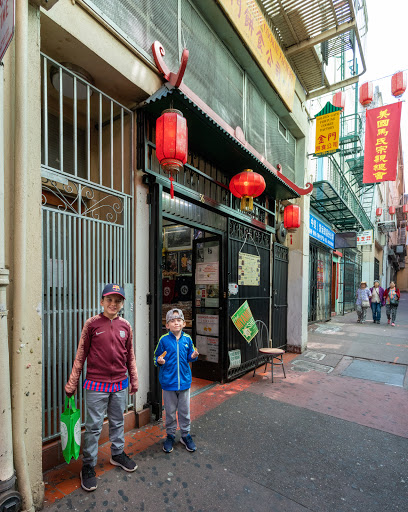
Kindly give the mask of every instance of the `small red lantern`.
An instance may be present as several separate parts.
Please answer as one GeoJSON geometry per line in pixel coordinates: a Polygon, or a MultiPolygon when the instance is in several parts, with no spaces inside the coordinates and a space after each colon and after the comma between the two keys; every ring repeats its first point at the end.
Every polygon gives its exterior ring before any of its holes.
{"type": "Polygon", "coordinates": [[[173,175],[176,175],[187,161],[188,142],[187,127],[187,123],[181,112],[175,109],[169,109],[163,111],[161,116],[156,120],[156,155],[164,171],[170,175],[171,188],[170,188],[171,198],[174,198],[173,175]]]}
{"type": "Polygon", "coordinates": [[[249,211],[253,209],[253,198],[262,194],[266,187],[264,177],[250,169],[247,169],[242,172],[234,176],[230,181],[229,188],[232,194],[236,197],[241,198],[241,210],[245,211],[249,211]]]}
{"type": "Polygon", "coordinates": [[[344,112],[345,104],[345,96],[344,92],[340,91],[336,93],[335,93],[333,97],[332,104],[337,107],[340,107],[344,112]]]}
{"type": "Polygon", "coordinates": [[[389,213],[390,215],[394,215],[396,210],[395,207],[396,206],[390,206],[389,209],[389,213]]]}
{"type": "Polygon", "coordinates": [[[359,101],[362,106],[367,106],[372,102],[373,98],[373,86],[372,82],[367,82],[363,84],[362,84],[359,89],[359,101]]]}
{"type": "Polygon", "coordinates": [[[391,85],[392,95],[396,97],[399,97],[403,95],[407,87],[407,83],[406,74],[403,72],[396,72],[392,77],[391,81],[391,85]]]}
{"type": "Polygon", "coordinates": [[[377,208],[376,211],[376,216],[379,217],[382,215],[382,210],[383,212],[382,208],[377,208]]]}
{"type": "Polygon", "coordinates": [[[297,205],[287,205],[284,210],[284,226],[287,230],[292,231],[300,227],[301,213],[301,208],[297,205]]]}
{"type": "Polygon", "coordinates": [[[408,204],[404,204],[402,210],[403,208],[403,213],[408,213],[408,204]]]}

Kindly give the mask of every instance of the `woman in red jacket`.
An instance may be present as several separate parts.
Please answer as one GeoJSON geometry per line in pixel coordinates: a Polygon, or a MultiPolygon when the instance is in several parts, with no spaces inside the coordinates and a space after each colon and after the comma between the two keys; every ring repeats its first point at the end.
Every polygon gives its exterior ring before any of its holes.
{"type": "Polygon", "coordinates": [[[400,296],[400,291],[392,280],[388,289],[384,291],[384,296],[386,307],[386,312],[388,320],[388,324],[395,325],[396,314],[399,302],[400,296]]]}

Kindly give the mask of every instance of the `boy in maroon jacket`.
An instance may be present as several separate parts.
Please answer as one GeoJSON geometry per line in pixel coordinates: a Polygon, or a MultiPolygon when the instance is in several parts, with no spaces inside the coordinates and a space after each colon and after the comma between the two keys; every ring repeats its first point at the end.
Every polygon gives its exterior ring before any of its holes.
{"type": "Polygon", "coordinates": [[[135,471],[138,465],[124,453],[124,412],[127,387],[131,396],[138,390],[138,378],[133,343],[133,333],[130,323],[117,315],[123,307],[125,296],[123,288],[116,284],[109,284],[103,289],[101,303],[104,312],[88,319],[83,328],[72,371],[65,388],[67,396],[71,396],[75,393],[84,364],[87,359],[87,372],[83,387],[86,391],[87,408],[83,452],[83,466],[80,475],[82,488],[90,492],[97,488],[95,469],[98,451],[98,442],[106,409],[108,413],[109,427],[109,435],[111,443],[111,464],[118,466],[129,472],[135,471]]]}

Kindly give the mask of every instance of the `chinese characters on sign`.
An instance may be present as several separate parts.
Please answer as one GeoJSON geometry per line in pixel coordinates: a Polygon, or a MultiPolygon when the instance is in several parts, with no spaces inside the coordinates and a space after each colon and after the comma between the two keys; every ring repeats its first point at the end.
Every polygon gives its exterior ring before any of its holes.
{"type": "Polygon", "coordinates": [[[255,286],[260,286],[260,256],[244,253],[239,252],[238,263],[238,285],[255,286]]]}
{"type": "Polygon", "coordinates": [[[334,245],[335,233],[331,229],[326,226],[318,219],[311,214],[310,215],[309,228],[309,232],[310,236],[314,238],[333,249],[334,249],[334,245]]]}
{"type": "Polygon", "coordinates": [[[402,103],[398,102],[390,105],[373,109],[366,112],[366,120],[365,149],[364,162],[363,183],[376,183],[384,181],[396,181],[398,149],[399,140],[401,111],[402,103]]]}
{"type": "Polygon", "coordinates": [[[249,343],[255,336],[259,332],[247,301],[245,301],[239,308],[231,317],[232,321],[240,333],[245,339],[249,343]]]}
{"type": "Polygon", "coordinates": [[[254,0],[217,0],[237,31],[251,51],[259,65],[286,105],[289,110],[292,112],[294,97],[296,77],[273,34],[262,12],[254,0]]]}
{"type": "Polygon", "coordinates": [[[323,260],[320,260],[320,258],[317,262],[317,289],[323,289],[324,277],[324,273],[323,260]]]}
{"type": "Polygon", "coordinates": [[[341,110],[316,117],[316,131],[315,150],[315,154],[320,156],[336,152],[339,148],[339,127],[341,110]]]}
{"type": "Polygon", "coordinates": [[[357,245],[360,246],[365,245],[369,245],[373,244],[373,230],[368,230],[357,234],[357,245]]]}

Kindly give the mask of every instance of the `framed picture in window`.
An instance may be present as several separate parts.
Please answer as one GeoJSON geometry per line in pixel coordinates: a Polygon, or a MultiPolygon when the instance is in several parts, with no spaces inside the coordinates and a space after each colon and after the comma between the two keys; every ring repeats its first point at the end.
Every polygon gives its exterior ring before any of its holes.
{"type": "Polygon", "coordinates": [[[167,251],[173,251],[177,250],[179,251],[192,249],[192,228],[182,225],[178,225],[174,226],[169,226],[165,227],[164,240],[164,244],[167,251]]]}
{"type": "Polygon", "coordinates": [[[171,272],[179,273],[179,253],[177,252],[167,252],[166,255],[166,260],[165,267],[166,271],[171,272]]]}
{"type": "Polygon", "coordinates": [[[191,274],[192,272],[192,251],[180,251],[179,264],[179,273],[182,274],[191,274]]]}

